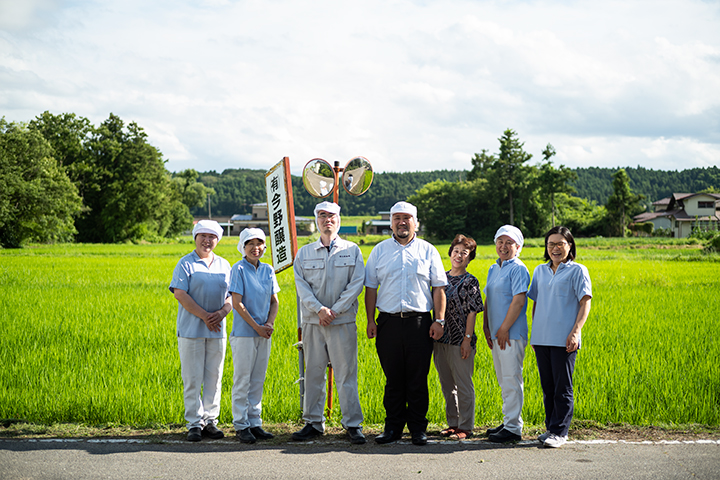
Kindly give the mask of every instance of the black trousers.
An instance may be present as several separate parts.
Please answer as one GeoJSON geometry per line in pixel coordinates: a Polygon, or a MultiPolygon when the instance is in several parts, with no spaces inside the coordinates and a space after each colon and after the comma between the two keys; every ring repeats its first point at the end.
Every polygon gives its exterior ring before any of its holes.
{"type": "Polygon", "coordinates": [[[545,424],[548,432],[562,436],[567,436],[574,411],[574,401],[573,376],[577,352],[567,353],[565,347],[543,346],[534,347],[539,373],[545,410],[545,424]]]}
{"type": "Polygon", "coordinates": [[[428,423],[426,416],[429,404],[428,377],[433,349],[433,339],[428,335],[433,321],[430,313],[426,312],[405,318],[380,313],[377,320],[377,328],[376,347],[379,359],[386,378],[386,383],[383,402],[386,412],[385,429],[399,432],[407,425],[411,433],[425,431],[428,423]]]}

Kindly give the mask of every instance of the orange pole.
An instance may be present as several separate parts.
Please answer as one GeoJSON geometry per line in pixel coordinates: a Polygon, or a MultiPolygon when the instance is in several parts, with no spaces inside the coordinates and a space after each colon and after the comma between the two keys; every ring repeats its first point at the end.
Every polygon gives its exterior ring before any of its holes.
{"type": "MultiPolygon", "coordinates": [[[[327,387],[327,407],[329,412],[332,412],[333,401],[334,375],[332,365],[328,362],[327,387]]],[[[343,169],[338,165],[340,165],[339,161],[335,161],[333,170],[334,174],[333,201],[334,203],[338,204],[339,198],[339,174],[343,169]]]]}

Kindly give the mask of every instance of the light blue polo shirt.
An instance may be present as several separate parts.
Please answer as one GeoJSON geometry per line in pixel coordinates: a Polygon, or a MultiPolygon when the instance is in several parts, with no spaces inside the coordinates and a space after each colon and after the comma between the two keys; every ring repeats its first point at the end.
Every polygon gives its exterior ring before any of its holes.
{"type": "Polygon", "coordinates": [[[402,245],[396,241],[394,237],[384,240],[374,247],[369,256],[365,270],[365,287],[378,288],[376,308],[381,312],[388,313],[411,312],[428,312],[434,309],[431,287],[447,286],[447,278],[439,252],[433,245],[415,236],[407,245],[402,245]]]}
{"type": "Polygon", "coordinates": [[[579,309],[579,302],[586,295],[592,297],[591,281],[586,267],[571,260],[560,264],[554,275],[549,263],[538,265],[534,271],[532,281],[528,293],[528,297],[535,301],[535,312],[532,325],[531,345],[565,347],[567,338],[575,323],[579,309]]]}
{"type": "MultiPolygon", "coordinates": [[[[280,291],[273,268],[267,264],[259,262],[257,268],[244,258],[233,266],[230,281],[229,292],[242,295],[242,302],[250,315],[259,325],[264,325],[267,321],[270,308],[272,295],[280,291]]],[[[259,336],[238,312],[233,307],[233,324],[231,336],[240,337],[255,337],[259,336]]]]}
{"type": "MultiPolygon", "coordinates": [[[[173,276],[169,288],[172,293],[176,288],[187,292],[198,305],[210,313],[222,308],[228,295],[228,286],[230,278],[230,263],[216,254],[209,268],[194,250],[180,259],[173,272],[173,276]]],[[[177,336],[187,338],[226,338],[226,319],[222,320],[220,332],[213,332],[209,330],[203,320],[187,311],[180,303],[179,306],[177,320],[177,336]]]]}
{"type": "MultiPolygon", "coordinates": [[[[501,263],[499,259],[490,267],[485,288],[486,306],[490,331],[493,339],[497,339],[497,332],[504,321],[514,296],[527,292],[530,281],[530,275],[528,269],[520,259],[516,257],[501,263]]],[[[527,340],[528,336],[527,313],[527,298],[520,313],[520,314],[509,330],[509,339],[521,339],[527,340]]]]}

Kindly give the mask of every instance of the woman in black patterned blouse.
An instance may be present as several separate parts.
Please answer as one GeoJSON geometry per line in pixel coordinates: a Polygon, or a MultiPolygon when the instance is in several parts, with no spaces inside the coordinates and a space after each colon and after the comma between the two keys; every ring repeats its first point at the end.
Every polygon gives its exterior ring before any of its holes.
{"type": "Polygon", "coordinates": [[[434,345],[434,361],[446,402],[446,416],[448,427],[440,433],[444,436],[459,439],[464,439],[472,436],[475,413],[475,394],[472,379],[476,340],[474,330],[477,312],[483,312],[483,303],[478,280],[466,271],[470,261],[475,258],[476,242],[471,238],[458,233],[449,249],[452,268],[447,272],[448,284],[445,291],[447,299],[444,334],[434,345]]]}

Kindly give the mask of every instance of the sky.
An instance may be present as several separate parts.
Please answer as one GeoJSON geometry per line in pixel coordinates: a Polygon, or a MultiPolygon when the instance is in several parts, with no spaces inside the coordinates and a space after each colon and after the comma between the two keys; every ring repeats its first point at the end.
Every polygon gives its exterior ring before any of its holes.
{"type": "Polygon", "coordinates": [[[553,163],[570,167],[643,167],[663,171],[720,165],[720,0],[585,1],[341,0],[182,0],[64,1],[42,0],[0,0],[0,114],[6,121],[27,122],[44,112],[77,114],[98,125],[112,113],[145,129],[149,142],[162,152],[168,170],[222,171],[227,168],[268,169],[287,156],[295,175],[314,157],[345,164],[357,155],[367,157],[376,172],[398,172],[472,168],[471,159],[483,149],[496,154],[503,131],[513,129],[536,165],[549,142],[557,152],[553,163]]]}

